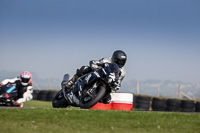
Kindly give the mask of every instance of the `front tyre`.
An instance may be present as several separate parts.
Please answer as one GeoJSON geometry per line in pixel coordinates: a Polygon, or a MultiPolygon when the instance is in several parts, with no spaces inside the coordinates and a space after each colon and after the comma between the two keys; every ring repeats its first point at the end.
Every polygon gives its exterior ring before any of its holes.
{"type": "Polygon", "coordinates": [[[106,88],[102,86],[99,86],[97,90],[92,94],[92,97],[88,95],[83,97],[80,101],[80,108],[85,108],[86,109],[90,108],[100,101],[103,97],[106,91],[106,88]]]}
{"type": "Polygon", "coordinates": [[[68,106],[68,102],[67,101],[64,97],[62,90],[60,90],[56,95],[53,100],[52,103],[53,108],[66,108],[68,106]]]}

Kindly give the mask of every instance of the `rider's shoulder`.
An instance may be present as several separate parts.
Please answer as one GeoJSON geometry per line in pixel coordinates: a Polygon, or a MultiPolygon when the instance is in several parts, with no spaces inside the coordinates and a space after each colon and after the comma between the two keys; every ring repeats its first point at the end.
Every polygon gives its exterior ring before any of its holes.
{"type": "Polygon", "coordinates": [[[15,82],[20,81],[20,78],[18,77],[14,77],[16,78],[8,79],[10,82],[15,82]]]}
{"type": "Polygon", "coordinates": [[[101,59],[100,60],[106,63],[111,63],[111,61],[112,61],[110,57],[105,57],[101,59]]]}

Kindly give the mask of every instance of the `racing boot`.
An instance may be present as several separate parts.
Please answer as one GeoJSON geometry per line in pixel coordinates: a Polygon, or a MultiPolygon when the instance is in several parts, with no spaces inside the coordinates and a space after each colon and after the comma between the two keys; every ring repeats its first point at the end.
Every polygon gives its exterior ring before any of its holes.
{"type": "Polygon", "coordinates": [[[77,74],[76,76],[75,74],[70,80],[66,82],[62,82],[61,85],[67,92],[70,92],[72,88],[72,87],[75,83],[78,78],[77,74]]]}
{"type": "Polygon", "coordinates": [[[111,96],[112,95],[108,94],[107,95],[103,97],[103,98],[100,102],[100,103],[109,104],[111,101],[111,96]]]}

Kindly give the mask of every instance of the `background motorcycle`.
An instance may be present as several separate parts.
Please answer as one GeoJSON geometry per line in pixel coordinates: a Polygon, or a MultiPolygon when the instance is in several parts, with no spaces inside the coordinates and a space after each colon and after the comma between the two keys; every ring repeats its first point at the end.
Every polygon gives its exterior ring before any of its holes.
{"type": "Polygon", "coordinates": [[[0,87],[0,106],[17,106],[13,104],[13,100],[17,100],[16,99],[18,95],[17,91],[16,86],[12,84],[8,84],[8,85],[0,87]]]}
{"type": "MultiPolygon", "coordinates": [[[[73,89],[69,92],[63,87],[57,94],[54,98],[52,102],[52,106],[55,108],[62,108],[67,107],[71,105],[72,106],[83,108],[90,108],[96,104],[97,103],[107,98],[110,94],[116,87],[118,84],[117,82],[119,77],[118,75],[119,69],[118,65],[114,63],[107,63],[103,67],[96,71],[88,73],[89,74],[84,75],[78,79],[73,87],[73,89]],[[73,91],[75,93],[79,100],[78,101],[73,97],[69,98],[71,97],[67,96],[73,91]]],[[[69,74],[65,74],[63,80],[68,82],[69,78],[69,74]]]]}

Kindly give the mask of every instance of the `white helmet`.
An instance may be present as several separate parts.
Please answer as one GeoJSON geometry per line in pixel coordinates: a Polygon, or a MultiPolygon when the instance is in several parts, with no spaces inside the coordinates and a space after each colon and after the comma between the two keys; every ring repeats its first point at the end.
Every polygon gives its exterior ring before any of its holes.
{"type": "Polygon", "coordinates": [[[22,72],[20,76],[21,84],[24,86],[28,85],[31,79],[31,73],[27,71],[23,71],[25,72],[22,72]]]}

